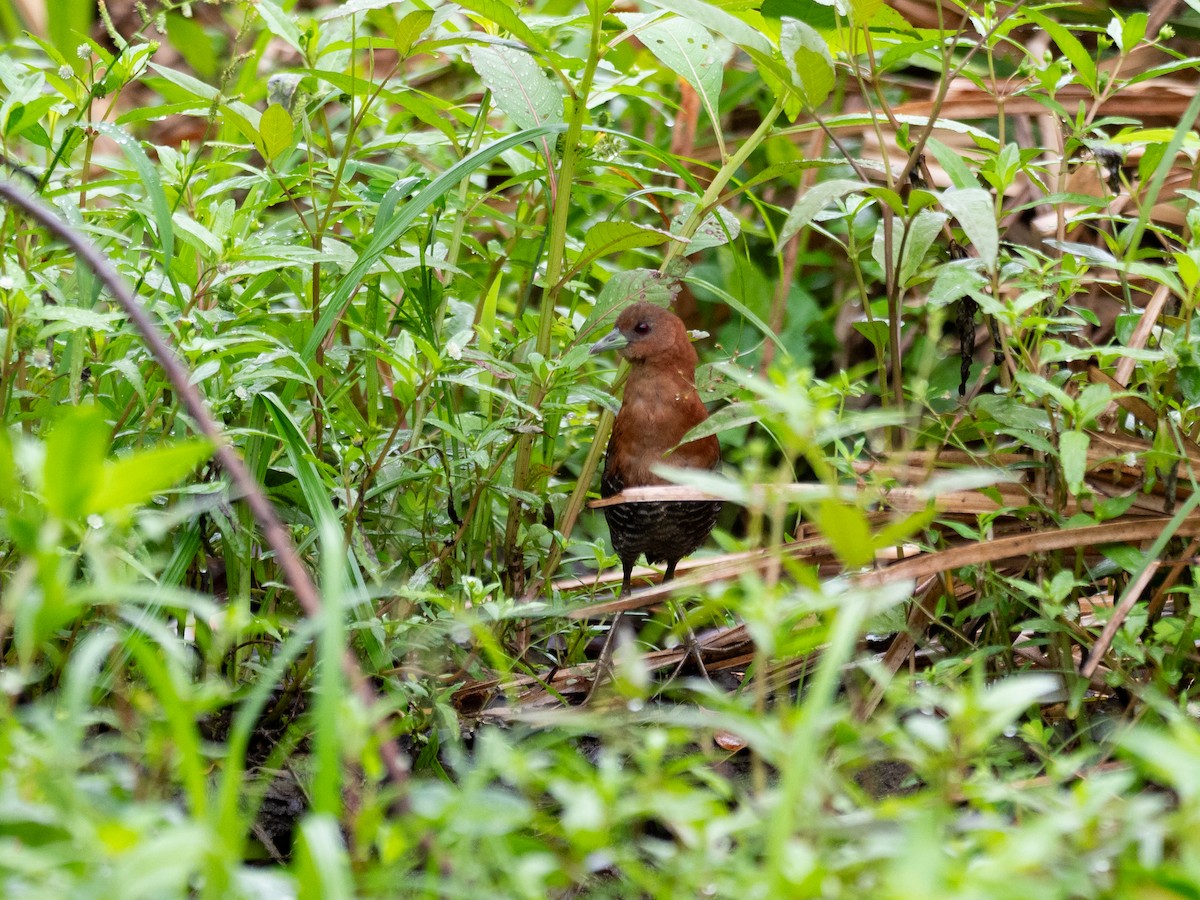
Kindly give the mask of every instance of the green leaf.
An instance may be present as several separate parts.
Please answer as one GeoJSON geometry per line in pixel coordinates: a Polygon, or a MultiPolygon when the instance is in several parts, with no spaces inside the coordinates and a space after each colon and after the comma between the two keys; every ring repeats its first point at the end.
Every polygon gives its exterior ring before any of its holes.
{"type": "Polygon", "coordinates": [[[391,34],[397,52],[401,58],[407,57],[413,46],[431,25],[433,18],[433,11],[418,9],[407,13],[392,30],[391,34]]]}
{"type": "Polygon", "coordinates": [[[296,23],[294,14],[285,13],[282,8],[271,0],[256,0],[253,6],[263,20],[267,30],[287,43],[303,57],[306,57],[303,35],[299,27],[296,23]]]}
{"type": "Polygon", "coordinates": [[[296,131],[292,117],[283,106],[277,103],[271,103],[264,112],[260,120],[259,128],[265,159],[273,160],[292,146],[296,131]]]}
{"type": "Polygon", "coordinates": [[[694,276],[689,276],[682,279],[687,283],[698,286],[711,293],[737,313],[741,317],[753,325],[767,338],[771,340],[784,355],[790,355],[791,352],[774,331],[751,309],[737,297],[714,284],[710,282],[694,276]]]}
{"type": "Polygon", "coordinates": [[[962,189],[979,187],[979,183],[975,176],[968,167],[963,157],[956,151],[930,135],[926,142],[926,148],[930,150],[939,164],[949,177],[953,186],[962,189]]]}
{"type": "Polygon", "coordinates": [[[506,46],[477,46],[470,47],[469,54],[471,64],[484,84],[492,93],[496,103],[514,122],[521,130],[562,121],[564,104],[562,92],[558,85],[545,74],[529,53],[506,46]]]}
{"type": "Polygon", "coordinates": [[[1037,24],[1047,32],[1074,68],[1079,82],[1088,88],[1095,89],[1097,85],[1096,66],[1095,61],[1089,52],[1069,28],[1032,9],[1028,9],[1023,12],[1032,21],[1037,24]]]}
{"type": "MultiPolygon", "coordinates": [[[[174,237],[171,208],[164,191],[158,167],[150,161],[140,143],[123,130],[109,122],[93,122],[92,127],[109,137],[119,146],[138,174],[151,204],[161,249],[164,269],[169,273],[174,256],[174,237]]],[[[172,282],[180,306],[185,304],[177,286],[172,282]]]]}
{"type": "Polygon", "coordinates": [[[456,0],[456,5],[498,25],[514,37],[537,52],[545,52],[545,43],[528,25],[521,17],[521,13],[502,0],[456,0]]]}
{"type": "Polygon", "coordinates": [[[876,348],[886,347],[888,339],[888,325],[886,321],[879,319],[868,321],[857,321],[852,323],[853,328],[870,342],[876,348]]]}
{"type": "MultiPolygon", "coordinates": [[[[217,89],[194,77],[156,63],[151,62],[147,65],[169,83],[191,97],[198,97],[210,102],[219,97],[220,93],[217,89]]],[[[170,96],[160,90],[167,99],[177,99],[170,96]]]]}
{"type": "Polygon", "coordinates": [[[224,63],[216,49],[211,35],[196,19],[176,12],[171,12],[166,15],[167,33],[170,45],[180,53],[189,66],[202,76],[211,79],[219,76],[220,68],[224,63]]]}
{"type": "Polygon", "coordinates": [[[815,522],[837,556],[847,568],[855,569],[869,565],[875,559],[869,523],[861,510],[836,499],[829,498],[820,502],[815,517],[815,522]]]}
{"type": "Polygon", "coordinates": [[[854,25],[865,28],[871,24],[884,4],[884,0],[850,0],[850,6],[854,25]]]}
{"type": "Polygon", "coordinates": [[[111,511],[141,504],[181,481],[213,453],[212,443],[204,439],[192,439],[142,450],[122,459],[106,461],[100,471],[95,487],[86,505],[86,514],[104,514],[111,511]]]}
{"type": "MultiPolygon", "coordinates": [[[[898,220],[893,236],[891,264],[899,267],[899,283],[907,286],[922,266],[927,252],[948,218],[945,214],[923,210],[908,223],[906,228],[901,226],[898,220]]],[[[872,252],[874,260],[882,267],[887,267],[884,255],[883,224],[882,220],[876,231],[872,252]]]]}
{"type": "MultiPolygon", "coordinates": [[[[737,239],[741,231],[741,225],[735,214],[722,207],[718,207],[714,213],[710,213],[701,223],[691,237],[685,255],[691,255],[713,247],[722,246],[737,239]]],[[[694,209],[694,204],[685,204],[677,215],[673,217],[670,230],[671,234],[678,235],[694,209]]]]}
{"type": "Polygon", "coordinates": [[[695,89],[714,128],[719,127],[719,104],[724,68],[732,49],[728,43],[713,36],[708,30],[688,19],[674,16],[651,23],[638,32],[642,42],[654,56],[695,89]]]}
{"type": "Polygon", "coordinates": [[[815,184],[801,196],[790,212],[780,232],[776,247],[777,251],[797,233],[810,224],[816,216],[834,201],[857,191],[864,191],[870,186],[857,180],[835,179],[815,184]]]}
{"type": "Polygon", "coordinates": [[[70,407],[53,427],[46,441],[46,453],[43,465],[42,491],[46,507],[50,513],[60,519],[78,522],[87,516],[88,502],[94,490],[110,444],[110,428],[101,412],[94,407],[70,407]]]}
{"type": "Polygon", "coordinates": [[[824,102],[832,91],[835,83],[833,63],[826,41],[810,25],[795,19],[783,18],[780,39],[780,48],[795,86],[808,109],[813,111],[824,102]]]}
{"type": "Polygon", "coordinates": [[[1073,430],[1062,433],[1059,440],[1060,462],[1068,490],[1074,495],[1079,495],[1084,489],[1084,480],[1087,464],[1087,453],[1091,438],[1086,432],[1073,430]]]}
{"type": "Polygon", "coordinates": [[[988,191],[978,187],[970,187],[963,189],[950,189],[942,193],[941,200],[943,207],[957,219],[966,236],[981,258],[989,272],[995,270],[999,249],[999,237],[992,197],[988,191]]]}
{"type": "Polygon", "coordinates": [[[638,225],[631,222],[602,222],[591,227],[588,231],[581,256],[581,264],[602,256],[611,254],[634,248],[656,246],[671,240],[680,240],[661,230],[638,225]]]}

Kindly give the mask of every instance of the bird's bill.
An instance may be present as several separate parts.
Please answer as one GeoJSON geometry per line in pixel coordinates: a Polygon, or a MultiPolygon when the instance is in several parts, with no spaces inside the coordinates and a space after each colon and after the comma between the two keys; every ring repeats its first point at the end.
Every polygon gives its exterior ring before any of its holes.
{"type": "Polygon", "coordinates": [[[628,340],[618,329],[614,328],[609,334],[591,346],[589,353],[593,355],[613,350],[618,350],[628,345],[628,340]]]}

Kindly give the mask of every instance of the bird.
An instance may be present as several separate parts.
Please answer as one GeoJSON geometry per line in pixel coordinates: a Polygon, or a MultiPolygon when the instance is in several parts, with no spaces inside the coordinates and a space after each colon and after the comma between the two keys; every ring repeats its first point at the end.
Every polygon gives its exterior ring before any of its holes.
{"type": "MultiPolygon", "coordinates": [[[[620,313],[611,332],[589,348],[592,355],[615,350],[631,365],[623,397],[608,443],[601,483],[601,497],[612,497],[627,488],[670,483],[652,470],[658,464],[701,470],[715,470],[721,462],[720,445],[714,434],[680,444],[685,434],[709,417],[694,382],[698,358],[682,319],[666,309],[646,301],[632,303],[620,313]]],[[[721,501],[658,501],[609,505],[603,508],[613,547],[623,566],[622,597],[630,593],[632,569],[643,553],[649,564],[667,563],[663,581],[672,580],[678,561],[698,549],[711,532],[721,508],[721,501]]]]}

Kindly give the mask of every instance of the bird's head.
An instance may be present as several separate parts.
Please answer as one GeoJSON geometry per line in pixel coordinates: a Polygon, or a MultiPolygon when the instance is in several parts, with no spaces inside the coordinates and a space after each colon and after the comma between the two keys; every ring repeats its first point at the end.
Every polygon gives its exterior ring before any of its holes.
{"type": "Polygon", "coordinates": [[[637,302],[624,309],[618,317],[612,331],[590,348],[590,354],[597,354],[616,349],[622,357],[632,362],[641,362],[656,357],[679,353],[694,355],[685,325],[681,319],[667,310],[648,302],[637,302]]]}

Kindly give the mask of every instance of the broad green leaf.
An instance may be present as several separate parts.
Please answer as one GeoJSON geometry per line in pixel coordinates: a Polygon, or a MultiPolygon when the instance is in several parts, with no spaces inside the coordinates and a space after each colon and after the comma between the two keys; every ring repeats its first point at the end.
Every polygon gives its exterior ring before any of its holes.
{"type": "Polygon", "coordinates": [[[1074,495],[1078,495],[1083,491],[1087,462],[1087,453],[1091,438],[1085,431],[1064,431],[1060,436],[1060,463],[1068,490],[1074,495]]]}
{"type": "Polygon", "coordinates": [[[111,511],[141,504],[186,478],[202,462],[211,456],[213,449],[212,443],[204,439],[193,439],[139,451],[121,459],[106,461],[101,468],[95,488],[86,505],[86,514],[104,514],[111,511]]]}
{"type": "Polygon", "coordinates": [[[58,518],[70,521],[79,521],[87,516],[89,499],[95,488],[110,442],[110,429],[102,412],[94,407],[70,407],[53,427],[46,441],[46,453],[43,465],[42,491],[46,506],[50,513],[58,518]]]}
{"type": "Polygon", "coordinates": [[[660,230],[638,225],[631,222],[602,222],[591,227],[588,231],[581,256],[581,261],[590,261],[598,257],[634,248],[656,246],[671,240],[679,240],[668,233],[660,230]]]}
{"type": "Polygon", "coordinates": [[[859,27],[867,27],[872,23],[884,4],[884,0],[850,0],[850,5],[852,16],[853,24],[859,27]]]}
{"type": "Polygon", "coordinates": [[[273,160],[292,146],[296,130],[292,117],[283,106],[277,103],[271,103],[264,112],[260,120],[259,129],[264,155],[267,160],[273,160]]]}
{"type": "Polygon", "coordinates": [[[966,236],[989,271],[994,271],[997,262],[999,247],[999,237],[992,197],[988,191],[978,187],[943,191],[941,199],[943,207],[957,219],[966,236]]]}
{"type": "Polygon", "coordinates": [[[817,215],[835,200],[857,191],[866,190],[869,186],[857,180],[835,179],[815,184],[800,198],[790,212],[781,230],[776,249],[780,248],[797,233],[810,224],[817,215]]]}
{"type": "Polygon", "coordinates": [[[469,49],[470,62],[484,84],[492,93],[497,104],[521,130],[563,121],[563,91],[542,70],[528,52],[501,45],[476,46],[469,49]]]}
{"type": "Polygon", "coordinates": [[[729,58],[732,49],[728,43],[713,36],[708,30],[688,19],[672,16],[654,22],[639,30],[639,38],[652,54],[695,89],[714,128],[719,128],[719,105],[724,66],[729,58]]]}
{"type": "Polygon", "coordinates": [[[213,79],[219,76],[221,66],[226,63],[215,49],[212,38],[202,24],[194,18],[172,11],[166,15],[167,33],[171,46],[177,50],[192,69],[205,78],[213,79]]]}
{"type": "Polygon", "coordinates": [[[797,90],[809,110],[814,110],[822,104],[832,91],[835,83],[833,63],[826,40],[810,26],[795,19],[783,18],[780,39],[780,49],[797,90]]]}

